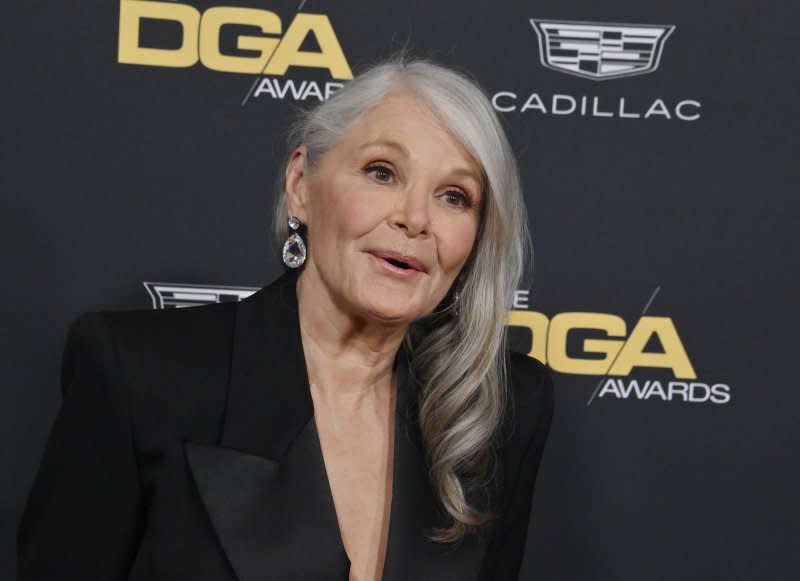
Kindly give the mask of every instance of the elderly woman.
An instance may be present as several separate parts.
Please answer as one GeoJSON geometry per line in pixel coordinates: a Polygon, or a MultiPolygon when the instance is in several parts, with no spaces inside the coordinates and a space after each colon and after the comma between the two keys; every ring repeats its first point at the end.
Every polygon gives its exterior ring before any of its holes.
{"type": "Polygon", "coordinates": [[[552,415],[553,385],[543,364],[506,349],[504,324],[510,300],[524,267],[528,239],[525,210],[513,154],[491,105],[478,87],[459,73],[426,62],[391,62],[371,68],[295,124],[273,214],[287,273],[243,301],[178,310],[87,313],[76,320],[69,331],[62,368],[63,401],[19,528],[18,551],[21,579],[290,580],[516,580],[525,547],[534,482],[552,415]]]}

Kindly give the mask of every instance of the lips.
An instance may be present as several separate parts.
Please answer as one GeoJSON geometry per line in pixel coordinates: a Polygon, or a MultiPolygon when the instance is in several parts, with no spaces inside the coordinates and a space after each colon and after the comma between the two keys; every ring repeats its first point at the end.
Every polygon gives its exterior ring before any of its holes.
{"type": "Polygon", "coordinates": [[[386,261],[399,268],[404,269],[415,270],[421,272],[427,272],[427,268],[425,267],[424,263],[415,257],[387,250],[378,250],[374,251],[370,251],[371,254],[386,261]]]}

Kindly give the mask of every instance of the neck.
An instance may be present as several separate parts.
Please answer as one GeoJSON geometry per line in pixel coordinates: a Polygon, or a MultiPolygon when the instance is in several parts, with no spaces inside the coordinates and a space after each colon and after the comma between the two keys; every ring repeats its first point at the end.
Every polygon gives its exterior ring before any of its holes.
{"type": "Polygon", "coordinates": [[[309,263],[297,280],[297,294],[301,334],[309,379],[312,389],[324,399],[354,409],[391,395],[393,375],[393,366],[397,352],[406,333],[407,325],[392,326],[369,320],[348,311],[347,307],[336,300],[313,267],[309,263]]]}

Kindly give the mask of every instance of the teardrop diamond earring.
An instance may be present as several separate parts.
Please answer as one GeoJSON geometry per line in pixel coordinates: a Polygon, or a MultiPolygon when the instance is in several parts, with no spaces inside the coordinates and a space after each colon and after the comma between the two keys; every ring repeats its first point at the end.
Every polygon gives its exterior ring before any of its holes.
{"type": "Polygon", "coordinates": [[[299,233],[301,223],[297,217],[291,216],[288,220],[288,226],[293,231],[288,237],[283,246],[282,253],[282,258],[285,265],[292,269],[296,269],[302,266],[306,259],[307,254],[306,245],[299,233]]]}

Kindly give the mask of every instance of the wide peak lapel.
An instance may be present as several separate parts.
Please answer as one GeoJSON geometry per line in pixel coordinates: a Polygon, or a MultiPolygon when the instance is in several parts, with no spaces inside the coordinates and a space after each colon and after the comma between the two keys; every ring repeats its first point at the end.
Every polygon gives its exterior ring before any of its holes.
{"type": "Polygon", "coordinates": [[[238,306],[234,336],[228,400],[221,441],[223,445],[278,460],[283,456],[290,444],[313,415],[313,404],[310,394],[300,331],[296,290],[297,273],[292,271],[284,274],[274,282],[242,301],[238,306]]]}
{"type": "Polygon", "coordinates": [[[229,449],[190,442],[185,442],[185,452],[197,487],[217,536],[231,565],[240,581],[246,581],[258,579],[252,566],[258,563],[258,544],[263,543],[271,527],[265,526],[264,517],[270,512],[268,498],[273,492],[280,470],[280,464],[275,461],[229,449]]]}
{"type": "Polygon", "coordinates": [[[319,580],[347,580],[350,564],[342,543],[315,424],[300,333],[295,286],[297,275],[292,271],[244,300],[237,307],[228,398],[219,446],[185,442],[186,457],[206,511],[228,560],[240,581],[297,578],[319,580]]]}
{"type": "Polygon", "coordinates": [[[434,526],[442,526],[447,521],[430,480],[423,442],[418,421],[418,404],[419,384],[412,374],[408,349],[403,345],[398,354],[396,365],[398,391],[395,438],[392,503],[388,543],[383,572],[382,581],[402,581],[412,579],[416,581],[465,581],[475,578],[487,546],[483,536],[472,536],[455,546],[435,543],[426,538],[434,526]]]}
{"type": "Polygon", "coordinates": [[[283,463],[231,449],[186,442],[186,454],[197,486],[218,539],[239,581],[261,581],[269,579],[302,579],[310,581],[344,581],[349,577],[350,563],[339,535],[338,523],[324,468],[315,424],[312,418],[293,442],[283,463]]]}

